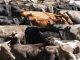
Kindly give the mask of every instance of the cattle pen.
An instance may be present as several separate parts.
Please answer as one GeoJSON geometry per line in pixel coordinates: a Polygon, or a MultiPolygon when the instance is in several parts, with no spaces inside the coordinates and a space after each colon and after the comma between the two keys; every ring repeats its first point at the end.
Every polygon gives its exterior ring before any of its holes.
{"type": "Polygon", "coordinates": [[[0,0],[0,60],[80,60],[80,0],[0,0]]]}

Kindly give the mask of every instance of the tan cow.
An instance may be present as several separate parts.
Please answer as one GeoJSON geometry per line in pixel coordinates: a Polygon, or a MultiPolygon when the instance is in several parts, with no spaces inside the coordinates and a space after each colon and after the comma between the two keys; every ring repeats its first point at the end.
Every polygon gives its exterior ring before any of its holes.
{"type": "Polygon", "coordinates": [[[12,26],[7,25],[5,26],[0,26],[0,37],[3,37],[8,36],[12,34],[15,34],[15,37],[17,37],[20,43],[21,39],[22,41],[25,35],[25,31],[26,27],[25,25],[10,25],[12,26]]]}

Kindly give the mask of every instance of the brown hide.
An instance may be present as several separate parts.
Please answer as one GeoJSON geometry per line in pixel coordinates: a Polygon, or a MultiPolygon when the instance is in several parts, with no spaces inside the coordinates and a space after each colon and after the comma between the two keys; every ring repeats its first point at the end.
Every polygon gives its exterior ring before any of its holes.
{"type": "Polygon", "coordinates": [[[42,12],[30,11],[25,11],[21,13],[21,15],[26,17],[31,21],[33,25],[42,26],[42,27],[47,26],[54,24],[69,24],[68,21],[68,17],[63,14],[55,14],[46,12],[42,12]]]}

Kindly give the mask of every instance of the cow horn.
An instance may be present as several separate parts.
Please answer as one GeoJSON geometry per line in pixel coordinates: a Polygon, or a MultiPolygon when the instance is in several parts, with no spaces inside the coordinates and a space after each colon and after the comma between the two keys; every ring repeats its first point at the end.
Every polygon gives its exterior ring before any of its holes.
{"type": "Polygon", "coordinates": [[[10,40],[4,43],[7,44],[12,41],[10,40]]]}
{"type": "Polygon", "coordinates": [[[3,44],[0,44],[0,48],[1,46],[3,44]]]}

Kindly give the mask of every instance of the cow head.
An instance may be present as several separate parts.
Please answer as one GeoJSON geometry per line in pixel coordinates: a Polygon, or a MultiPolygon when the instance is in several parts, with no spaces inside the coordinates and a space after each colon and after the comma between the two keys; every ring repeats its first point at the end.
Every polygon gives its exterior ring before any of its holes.
{"type": "Polygon", "coordinates": [[[11,60],[15,60],[15,58],[13,54],[12,54],[10,50],[11,50],[11,49],[8,44],[10,41],[2,43],[0,45],[1,50],[0,51],[1,57],[0,58],[2,58],[4,60],[6,59],[11,60]]]}
{"type": "Polygon", "coordinates": [[[78,43],[80,43],[78,40],[73,40],[75,41],[69,41],[65,43],[62,42],[60,46],[59,47],[59,59],[62,60],[76,60],[80,58],[77,58],[78,53],[79,55],[79,50],[78,52],[79,48],[78,43]]]}

